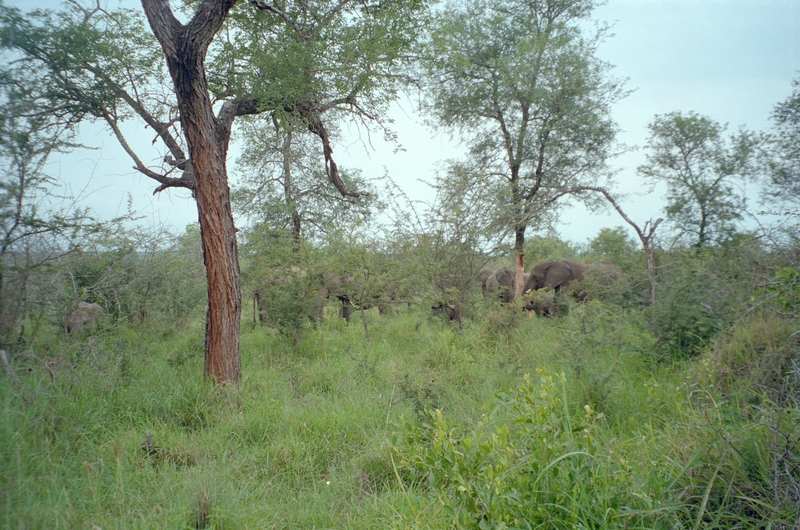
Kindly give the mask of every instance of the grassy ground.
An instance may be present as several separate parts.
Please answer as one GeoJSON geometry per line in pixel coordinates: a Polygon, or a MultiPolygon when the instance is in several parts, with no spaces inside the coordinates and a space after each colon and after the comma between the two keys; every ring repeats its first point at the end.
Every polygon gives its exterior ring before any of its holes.
{"type": "Polygon", "coordinates": [[[777,522],[792,521],[782,503],[762,501],[758,491],[741,492],[729,483],[744,472],[755,485],[769,478],[773,463],[758,448],[769,436],[735,406],[722,407],[719,395],[698,388],[697,361],[676,365],[654,359],[643,321],[634,313],[591,306],[558,320],[517,319],[498,310],[460,330],[421,313],[384,316],[368,312],[369,342],[358,316],[349,327],[333,317],[294,344],[263,327],[244,326],[242,335],[243,381],[239,387],[213,388],[202,379],[202,319],[183,326],[117,327],[65,342],[55,337],[14,361],[20,385],[5,376],[0,382],[3,411],[0,426],[0,525],[4,528],[267,528],[717,528],[754,527],[736,513],[743,497],[768,506],[751,517],[777,522]]]}

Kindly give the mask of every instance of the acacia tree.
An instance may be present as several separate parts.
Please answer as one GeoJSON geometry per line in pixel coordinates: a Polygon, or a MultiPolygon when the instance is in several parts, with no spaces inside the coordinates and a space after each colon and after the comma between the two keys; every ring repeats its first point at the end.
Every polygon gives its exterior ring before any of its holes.
{"type": "MultiPolygon", "coordinates": [[[[362,91],[374,82],[368,61],[351,65],[363,72],[335,85],[345,95],[328,100],[318,90],[320,71],[311,67],[303,78],[274,74],[268,56],[254,49],[240,49],[236,37],[265,43],[262,51],[271,49],[269,36],[285,25],[306,36],[302,22],[289,16],[286,6],[255,0],[232,12],[236,0],[207,0],[183,5],[189,20],[182,24],[166,0],[141,0],[152,33],[146,29],[140,13],[128,10],[106,11],[98,4],[88,9],[75,0],[60,12],[38,11],[23,15],[19,10],[0,5],[0,42],[16,61],[9,61],[2,75],[19,86],[41,107],[40,114],[76,126],[83,121],[99,121],[109,128],[132,159],[136,170],[159,183],[156,193],[171,188],[187,188],[197,203],[208,289],[205,352],[205,372],[217,382],[236,382],[240,379],[239,332],[241,301],[236,235],[229,194],[226,159],[234,121],[239,116],[279,112],[304,124],[321,142],[327,177],[342,194],[358,195],[344,186],[333,158],[333,150],[323,118],[325,113],[342,105],[357,109],[362,91]],[[136,117],[154,131],[159,164],[149,166],[126,138],[124,121],[136,117]],[[304,99],[292,92],[286,99],[279,96],[298,84],[307,86],[304,99]],[[225,38],[214,40],[222,28],[225,38]],[[216,62],[209,52],[225,59],[216,62]],[[250,76],[240,75],[251,67],[250,76]]],[[[372,40],[392,43],[393,21],[401,20],[421,3],[398,0],[374,6],[347,0],[327,3],[327,15],[315,10],[308,18],[323,21],[380,18],[386,31],[372,40]]],[[[316,39],[314,49],[337,47],[342,35],[325,33],[330,40],[316,39]]],[[[415,25],[397,22],[400,42],[412,41],[407,31],[415,25]]]]}
{"type": "Polygon", "coordinates": [[[756,135],[743,129],[728,137],[724,136],[725,127],[709,118],[693,112],[686,114],[674,112],[656,117],[649,126],[647,163],[638,168],[639,174],[652,183],[664,183],[667,187],[667,205],[665,209],[667,218],[679,231],[679,238],[689,238],[697,249],[729,239],[735,229],[735,222],[740,219],[746,204],[744,192],[736,187],[756,174],[755,162],[760,140],[756,135]]]}
{"type": "MultiPolygon", "coordinates": [[[[610,156],[617,127],[610,116],[610,106],[625,95],[619,82],[608,78],[609,66],[594,55],[604,32],[588,37],[582,29],[595,5],[594,0],[502,0],[498,2],[471,0],[464,4],[450,3],[439,17],[426,53],[425,67],[429,77],[430,98],[427,106],[435,125],[459,132],[469,148],[470,161],[475,170],[504,184],[495,198],[497,215],[503,222],[502,238],[513,232],[517,287],[521,290],[523,285],[525,232],[530,224],[541,220],[543,215],[555,213],[558,198],[579,193],[606,173],[606,161],[610,156]]],[[[583,201],[595,201],[596,194],[582,194],[583,201]]]]}
{"type": "Polygon", "coordinates": [[[239,187],[239,206],[251,214],[265,206],[289,216],[293,238],[299,239],[303,224],[320,228],[326,218],[336,217],[336,211],[366,213],[372,201],[355,173],[341,174],[331,155],[338,122],[348,120],[373,126],[393,140],[393,135],[382,118],[400,88],[413,81],[403,70],[412,59],[408,53],[424,20],[424,3],[419,0],[395,0],[378,4],[321,0],[270,4],[260,0],[251,3],[258,8],[258,16],[232,16],[215,57],[216,70],[226,75],[212,80],[212,90],[221,95],[234,91],[258,94],[271,111],[245,120],[242,165],[243,185],[239,187]],[[315,176],[328,172],[330,185],[322,185],[315,176]],[[330,192],[339,189],[339,198],[330,192]]]}

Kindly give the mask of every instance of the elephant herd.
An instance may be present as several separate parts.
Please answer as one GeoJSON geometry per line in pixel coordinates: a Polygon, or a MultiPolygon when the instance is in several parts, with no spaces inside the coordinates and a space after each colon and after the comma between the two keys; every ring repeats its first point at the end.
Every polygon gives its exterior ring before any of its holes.
{"type": "MultiPolygon", "coordinates": [[[[263,288],[254,293],[254,314],[261,323],[272,322],[286,314],[287,307],[295,307],[313,322],[321,323],[324,315],[324,307],[328,299],[336,299],[340,304],[340,314],[349,323],[353,309],[368,309],[376,306],[382,314],[389,305],[408,297],[394,296],[384,290],[378,295],[365,294],[365,290],[353,276],[332,273],[310,274],[296,266],[279,272],[275,272],[262,280],[263,288]]],[[[608,262],[592,264],[561,260],[537,264],[530,272],[524,274],[522,292],[524,297],[523,308],[540,316],[552,316],[556,313],[560,296],[570,296],[578,301],[599,294],[598,286],[611,288],[623,275],[619,268],[608,262]]],[[[512,303],[517,295],[515,271],[509,268],[481,269],[479,277],[484,296],[505,303],[512,303]]],[[[430,306],[434,315],[441,315],[461,326],[461,312],[457,303],[439,301],[430,306]]]]}
{"type": "MultiPolygon", "coordinates": [[[[276,299],[276,293],[282,293],[292,302],[301,302],[300,310],[314,322],[321,322],[324,314],[324,307],[328,299],[336,299],[340,304],[340,314],[348,323],[354,308],[368,309],[376,306],[382,314],[390,304],[396,302],[399,298],[384,292],[380,296],[358,295],[359,289],[353,276],[326,273],[311,275],[296,266],[262,279],[264,285],[269,285],[272,289],[262,289],[254,292],[254,313],[262,324],[273,319],[276,311],[284,311],[287,307],[276,307],[283,302],[276,299]]],[[[605,262],[588,264],[565,260],[540,263],[523,276],[523,308],[540,316],[553,316],[556,312],[556,303],[560,296],[570,296],[574,299],[581,301],[598,293],[597,286],[614,289],[624,274],[613,263],[605,262]]],[[[483,296],[505,303],[511,303],[516,299],[517,291],[515,270],[505,267],[494,269],[482,269],[479,275],[483,296]]],[[[65,327],[68,334],[75,334],[87,326],[96,326],[104,313],[104,309],[95,303],[79,302],[68,315],[65,327]]],[[[434,313],[448,316],[451,321],[461,324],[460,312],[457,306],[441,302],[430,307],[434,313]]]]}
{"type": "Polygon", "coordinates": [[[295,310],[306,313],[311,322],[322,322],[324,315],[324,305],[329,298],[337,298],[341,303],[341,315],[349,322],[352,306],[352,302],[348,292],[354,281],[352,277],[340,277],[332,273],[310,274],[300,267],[292,266],[285,270],[275,270],[261,280],[262,288],[256,290],[253,297],[254,305],[254,313],[262,324],[276,319],[277,315],[295,310]]]}
{"type": "MultiPolygon", "coordinates": [[[[568,260],[558,260],[538,264],[528,273],[524,273],[524,284],[522,290],[525,300],[523,305],[524,309],[534,312],[539,316],[552,316],[557,296],[567,294],[580,301],[585,300],[589,294],[589,285],[611,286],[624,275],[617,266],[608,262],[593,264],[581,263],[568,260]]],[[[479,276],[484,296],[489,297],[496,297],[499,301],[507,303],[513,302],[517,294],[515,270],[503,267],[496,269],[481,269],[479,276]]]]}

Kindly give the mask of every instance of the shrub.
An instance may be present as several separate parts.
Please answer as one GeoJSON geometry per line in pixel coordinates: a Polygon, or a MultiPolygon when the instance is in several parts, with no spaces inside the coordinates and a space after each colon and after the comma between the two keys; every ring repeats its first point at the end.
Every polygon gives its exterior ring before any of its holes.
{"type": "Polygon", "coordinates": [[[760,251],[756,245],[744,245],[733,248],[697,249],[674,253],[661,265],[657,279],[657,299],[653,314],[652,327],[656,340],[656,350],[660,355],[677,358],[696,356],[709,346],[716,335],[730,326],[746,308],[754,291],[760,251]]]}
{"type": "Polygon", "coordinates": [[[452,423],[441,410],[428,410],[416,421],[405,422],[393,440],[396,466],[405,474],[409,491],[420,492],[408,498],[419,504],[419,495],[435,499],[430,506],[441,506],[442,513],[431,516],[445,516],[453,527],[477,529],[539,527],[559,528],[634,527],[660,528],[661,510],[667,511],[646,484],[637,481],[632,468],[618,455],[606,454],[598,441],[602,436],[601,417],[587,403],[578,414],[571,411],[566,398],[564,373],[555,377],[540,369],[538,385],[525,375],[524,383],[514,390],[499,393],[479,422],[471,428],[452,423]]]}

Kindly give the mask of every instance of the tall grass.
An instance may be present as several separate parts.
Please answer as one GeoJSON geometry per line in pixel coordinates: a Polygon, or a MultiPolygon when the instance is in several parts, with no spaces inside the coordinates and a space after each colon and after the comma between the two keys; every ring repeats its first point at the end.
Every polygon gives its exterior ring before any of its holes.
{"type": "Polygon", "coordinates": [[[588,304],[561,319],[487,318],[467,321],[461,330],[421,312],[384,316],[368,311],[370,341],[357,317],[350,326],[332,317],[295,343],[264,327],[245,324],[242,335],[243,379],[239,387],[213,387],[202,379],[202,320],[181,328],[121,326],[67,341],[54,336],[12,360],[22,386],[0,379],[0,525],[4,528],[377,528],[732,528],[763,520],[790,527],[791,488],[772,488],[776,461],[770,445],[778,431],[792,437],[790,409],[784,405],[770,424],[762,421],[764,400],[733,399],[729,384],[700,369],[703,358],[670,365],[654,353],[646,322],[617,308],[588,304]]]}

